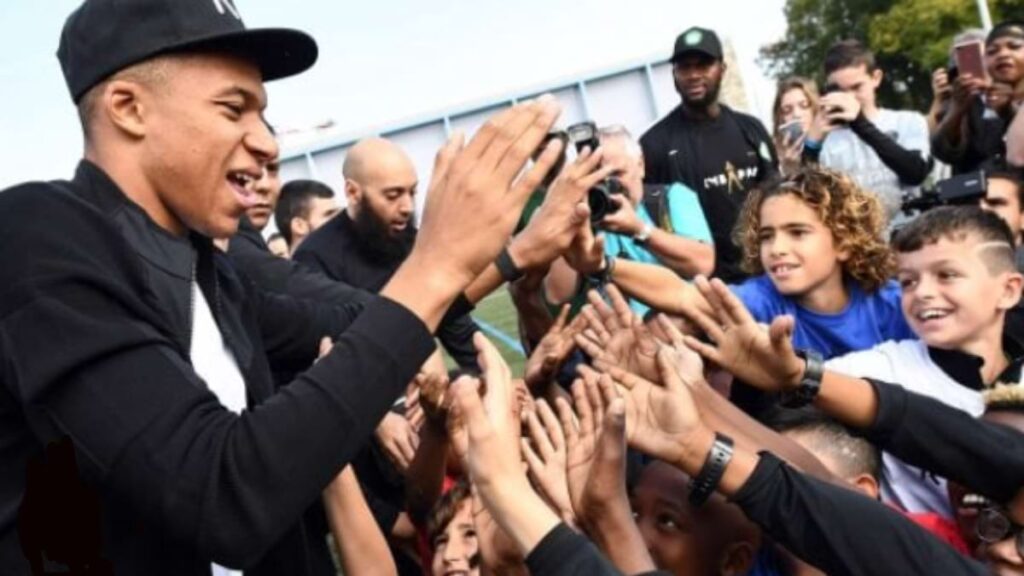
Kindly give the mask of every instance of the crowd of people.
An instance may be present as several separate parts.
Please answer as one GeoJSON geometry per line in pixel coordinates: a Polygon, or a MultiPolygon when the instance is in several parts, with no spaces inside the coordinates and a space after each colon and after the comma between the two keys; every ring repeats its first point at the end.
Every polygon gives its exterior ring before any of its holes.
{"type": "Polygon", "coordinates": [[[670,58],[680,104],[637,138],[621,125],[557,128],[560,107],[547,95],[493,115],[470,139],[455,133],[439,151],[427,184],[401,147],[383,138],[362,139],[345,154],[343,192],[311,179],[283,182],[263,84],[307,70],[317,59],[316,41],[300,31],[246,28],[231,0],[87,0],[66,19],[57,55],[86,140],[83,158],[72,180],[28,183],[0,192],[0,539],[0,574],[141,575],[649,574],[698,575],[1024,575],[1024,249],[1024,21],[1009,21],[951,39],[951,65],[960,51],[979,50],[984,70],[937,69],[929,112],[883,109],[875,98],[884,74],[869,49],[853,39],[836,42],[822,61],[824,89],[804,77],[780,81],[771,127],[718,101],[726,61],[716,32],[695,26],[678,35],[670,58]],[[472,319],[474,305],[503,286],[511,297],[527,362],[516,375],[472,319]]]}

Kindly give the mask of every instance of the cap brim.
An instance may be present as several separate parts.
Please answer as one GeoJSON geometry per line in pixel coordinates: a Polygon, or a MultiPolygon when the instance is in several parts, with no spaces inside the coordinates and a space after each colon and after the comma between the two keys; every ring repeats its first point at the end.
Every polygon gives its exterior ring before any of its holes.
{"type": "Polygon", "coordinates": [[[191,50],[207,50],[228,52],[250,60],[259,67],[265,82],[292,76],[307,70],[314,65],[318,57],[318,47],[314,39],[306,33],[291,29],[264,28],[244,30],[191,41],[166,49],[163,53],[191,50]]]}
{"type": "Polygon", "coordinates": [[[669,61],[673,64],[685,56],[695,54],[708,57],[709,58],[716,61],[723,60],[720,56],[714,54],[708,51],[697,49],[690,49],[673,55],[669,61]]]}

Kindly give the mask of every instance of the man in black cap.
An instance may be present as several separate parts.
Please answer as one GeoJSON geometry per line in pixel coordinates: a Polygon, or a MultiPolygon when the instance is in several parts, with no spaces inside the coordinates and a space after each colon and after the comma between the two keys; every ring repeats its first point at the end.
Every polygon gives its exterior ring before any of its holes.
{"type": "Polygon", "coordinates": [[[694,26],[678,36],[672,57],[674,84],[682,103],[647,131],[640,140],[645,160],[645,184],[669,184],[680,182],[697,192],[715,243],[715,275],[728,282],[739,282],[744,276],[739,267],[741,252],[732,242],[731,235],[737,216],[749,189],[777,172],[777,157],[770,137],[760,122],[751,116],[734,111],[718,101],[723,75],[726,69],[721,43],[715,32],[694,26]]]}
{"type": "MultiPolygon", "coordinates": [[[[265,294],[240,281],[224,255],[213,249],[211,238],[230,237],[255,195],[247,186],[278,153],[261,114],[267,101],[262,82],[298,73],[315,63],[317,46],[306,34],[285,30],[246,30],[231,0],[87,0],[65,22],[58,55],[86,135],[85,156],[71,182],[27,183],[0,193],[0,473],[0,565],[5,573],[210,574],[211,563],[243,569],[249,574],[320,574],[325,565],[323,533],[312,533],[301,517],[357,450],[434,349],[431,333],[462,292],[501,252],[528,197],[558,156],[553,145],[529,171],[516,178],[557,117],[559,107],[547,98],[513,107],[489,121],[465,147],[457,136],[440,150],[417,246],[378,297],[347,327],[337,308],[265,294]],[[321,338],[343,332],[332,350],[314,366],[275,394],[268,363],[309,365],[321,338]]],[[[506,249],[521,270],[542,265],[570,243],[574,226],[506,249]]]]}
{"type": "Polygon", "coordinates": [[[1019,91],[1024,80],[1024,21],[1006,21],[996,25],[987,36],[985,43],[985,67],[989,78],[960,73],[954,81],[949,110],[940,123],[932,140],[933,153],[936,158],[950,164],[954,174],[973,172],[987,161],[1006,155],[1005,135],[1016,111],[1013,105],[1015,91],[1019,91]]]}

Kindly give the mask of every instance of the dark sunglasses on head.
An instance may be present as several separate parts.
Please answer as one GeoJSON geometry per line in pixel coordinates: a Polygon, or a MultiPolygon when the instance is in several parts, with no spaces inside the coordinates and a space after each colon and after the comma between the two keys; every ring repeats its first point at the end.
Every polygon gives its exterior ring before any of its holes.
{"type": "Polygon", "coordinates": [[[1024,526],[1016,524],[1001,510],[994,508],[986,508],[979,513],[976,524],[976,532],[979,539],[987,544],[994,544],[1013,537],[1018,554],[1024,557],[1024,526]]]}

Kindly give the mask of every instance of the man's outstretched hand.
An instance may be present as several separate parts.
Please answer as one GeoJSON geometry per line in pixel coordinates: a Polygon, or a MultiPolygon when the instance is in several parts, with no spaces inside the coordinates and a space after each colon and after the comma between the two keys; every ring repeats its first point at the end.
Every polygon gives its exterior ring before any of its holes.
{"type": "Polygon", "coordinates": [[[382,292],[384,296],[402,303],[434,329],[452,301],[495,259],[507,241],[529,196],[558,159],[562,145],[560,139],[553,139],[529,169],[523,172],[524,166],[540,145],[559,114],[560,108],[554,98],[547,96],[504,111],[488,120],[465,147],[461,135],[454,136],[439,152],[436,158],[422,223],[412,253],[382,292]]]}

